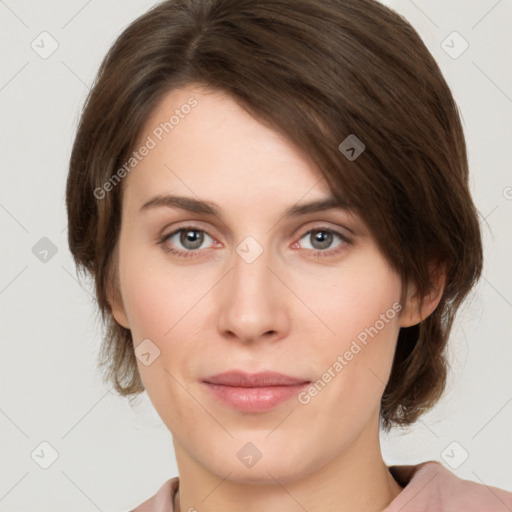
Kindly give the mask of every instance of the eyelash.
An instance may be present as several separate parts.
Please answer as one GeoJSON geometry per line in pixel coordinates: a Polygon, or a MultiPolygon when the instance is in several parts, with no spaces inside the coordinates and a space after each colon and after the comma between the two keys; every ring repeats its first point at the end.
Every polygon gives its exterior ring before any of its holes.
{"type": "MultiPolygon", "coordinates": [[[[172,248],[167,245],[166,242],[175,235],[183,231],[194,231],[208,234],[203,230],[192,225],[184,226],[164,236],[158,243],[165,251],[165,252],[181,258],[187,258],[194,257],[196,253],[201,252],[201,250],[185,250],[187,251],[172,248]]],[[[317,232],[326,232],[338,236],[343,242],[336,249],[322,250],[313,250],[313,257],[324,257],[333,256],[343,250],[345,245],[351,245],[352,241],[348,237],[333,229],[324,227],[319,227],[308,230],[300,236],[299,240],[312,233],[317,232]]]]}

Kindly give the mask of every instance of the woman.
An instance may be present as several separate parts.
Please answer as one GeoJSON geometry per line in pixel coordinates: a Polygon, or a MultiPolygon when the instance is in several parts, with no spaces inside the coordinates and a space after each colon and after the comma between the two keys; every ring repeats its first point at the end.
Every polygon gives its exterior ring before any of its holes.
{"type": "Polygon", "coordinates": [[[101,363],[120,395],[133,396],[145,390],[173,438],[179,476],[169,480],[135,511],[355,511],[512,510],[512,493],[459,479],[435,460],[413,466],[386,466],[381,455],[379,429],[410,425],[435,404],[443,392],[446,376],[445,348],[456,311],[481,274],[482,246],[476,210],[469,191],[465,142],[455,102],[438,67],[413,28],[400,16],[372,0],[169,0],[154,7],[125,30],[107,54],[84,109],[72,153],[67,188],[70,248],[78,266],[94,276],[98,303],[107,327],[101,363]]]}

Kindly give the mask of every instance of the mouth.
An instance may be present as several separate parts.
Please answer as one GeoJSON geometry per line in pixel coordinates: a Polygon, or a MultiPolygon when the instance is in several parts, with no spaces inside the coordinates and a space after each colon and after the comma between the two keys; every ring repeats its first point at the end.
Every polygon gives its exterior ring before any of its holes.
{"type": "Polygon", "coordinates": [[[302,390],[309,385],[311,381],[274,372],[263,372],[252,374],[236,370],[219,374],[203,379],[202,382],[213,395],[222,403],[242,412],[265,412],[294,397],[302,390]]]}

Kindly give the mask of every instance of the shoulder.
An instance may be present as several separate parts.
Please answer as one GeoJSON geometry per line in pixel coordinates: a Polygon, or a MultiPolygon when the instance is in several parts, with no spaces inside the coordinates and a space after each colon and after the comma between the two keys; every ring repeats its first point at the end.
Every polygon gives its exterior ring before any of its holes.
{"type": "Polygon", "coordinates": [[[177,476],[166,481],[159,489],[156,494],[146,500],[130,511],[131,512],[173,512],[173,499],[179,484],[179,479],[177,476]]]}
{"type": "Polygon", "coordinates": [[[393,476],[404,488],[401,492],[385,510],[385,512],[394,512],[399,510],[403,512],[453,512],[461,510],[468,512],[507,512],[512,510],[512,493],[495,487],[463,479],[454,474],[437,461],[428,461],[414,466],[391,466],[389,469],[393,476]]]}

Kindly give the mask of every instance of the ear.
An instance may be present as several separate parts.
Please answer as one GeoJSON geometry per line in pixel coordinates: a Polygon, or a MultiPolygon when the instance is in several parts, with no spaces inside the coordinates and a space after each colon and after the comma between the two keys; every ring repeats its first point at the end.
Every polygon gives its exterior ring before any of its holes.
{"type": "Polygon", "coordinates": [[[400,327],[409,327],[417,324],[425,319],[435,310],[441,299],[444,290],[446,279],[446,270],[444,265],[431,265],[430,269],[431,291],[421,301],[414,284],[408,285],[407,295],[401,317],[400,323],[400,327]]]}
{"type": "Polygon", "coordinates": [[[116,271],[114,271],[115,276],[109,277],[106,278],[107,283],[106,290],[107,300],[110,307],[110,311],[116,322],[126,329],[130,329],[128,320],[121,296],[118,276],[116,271]]]}
{"type": "Polygon", "coordinates": [[[109,299],[109,303],[111,311],[111,313],[114,318],[116,322],[126,329],[130,329],[128,319],[122,303],[117,301],[113,302],[109,299]]]}

